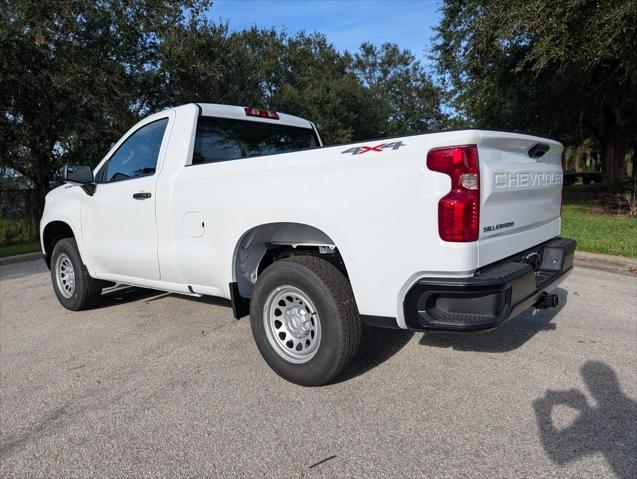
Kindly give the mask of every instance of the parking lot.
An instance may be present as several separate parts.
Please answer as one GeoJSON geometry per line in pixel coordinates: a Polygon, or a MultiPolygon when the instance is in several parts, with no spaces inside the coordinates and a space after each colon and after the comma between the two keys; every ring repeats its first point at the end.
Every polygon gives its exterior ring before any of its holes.
{"type": "Polygon", "coordinates": [[[264,364],[252,340],[248,319],[234,321],[228,302],[212,299],[196,299],[135,288],[120,288],[105,294],[99,308],[77,314],[63,309],[55,299],[43,261],[0,266],[0,477],[249,477],[328,478],[445,477],[487,478],[502,477],[637,477],[637,277],[579,268],[560,287],[561,309],[519,316],[494,332],[479,335],[417,334],[402,331],[368,330],[356,363],[332,386],[304,389],[281,380],[264,364]]]}

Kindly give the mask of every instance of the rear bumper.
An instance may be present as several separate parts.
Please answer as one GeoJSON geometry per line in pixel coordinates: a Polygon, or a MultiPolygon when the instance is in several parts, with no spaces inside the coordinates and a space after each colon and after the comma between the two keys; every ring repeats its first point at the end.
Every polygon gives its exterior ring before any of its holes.
{"type": "Polygon", "coordinates": [[[546,293],[558,285],[572,270],[574,253],[576,244],[574,240],[558,238],[537,246],[500,262],[481,268],[470,278],[425,278],[418,281],[408,290],[403,303],[405,322],[411,330],[424,330],[474,331],[493,329],[539,302],[546,293]]]}

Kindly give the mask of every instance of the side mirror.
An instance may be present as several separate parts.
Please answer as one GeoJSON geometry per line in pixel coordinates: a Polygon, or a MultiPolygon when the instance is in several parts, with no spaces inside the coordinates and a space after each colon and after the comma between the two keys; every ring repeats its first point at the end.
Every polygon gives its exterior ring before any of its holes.
{"type": "Polygon", "coordinates": [[[94,183],[93,169],[89,166],[83,165],[74,165],[66,164],[63,169],[63,180],[65,181],[82,184],[82,185],[94,183]]]}
{"type": "Polygon", "coordinates": [[[64,181],[79,184],[84,191],[91,197],[95,192],[96,186],[94,182],[93,170],[90,166],[82,165],[74,165],[68,164],[63,167],[62,177],[64,181]]]}

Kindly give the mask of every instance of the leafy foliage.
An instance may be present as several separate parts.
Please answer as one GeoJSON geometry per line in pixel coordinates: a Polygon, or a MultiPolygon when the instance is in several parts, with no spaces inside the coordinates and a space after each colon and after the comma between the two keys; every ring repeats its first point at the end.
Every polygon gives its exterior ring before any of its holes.
{"type": "Polygon", "coordinates": [[[441,129],[445,124],[446,119],[440,109],[442,90],[433,84],[422,66],[409,50],[401,49],[395,44],[387,44],[377,47],[370,43],[363,43],[353,59],[353,70],[356,74],[370,90],[377,106],[382,123],[378,128],[379,136],[393,136],[408,133],[414,133],[441,129]]]}
{"type": "Polygon", "coordinates": [[[601,150],[604,179],[606,183],[614,183],[620,180],[626,152],[637,145],[637,8],[637,2],[629,0],[567,0],[556,2],[541,0],[513,0],[505,4],[494,0],[447,0],[443,7],[434,54],[439,70],[449,88],[453,105],[470,122],[480,127],[528,130],[559,138],[568,144],[576,145],[587,138],[593,137],[601,150]]]}
{"type": "Polygon", "coordinates": [[[157,56],[162,33],[185,22],[184,8],[194,16],[207,7],[206,0],[184,0],[180,2],[165,0],[142,0],[134,2],[123,0],[32,0],[10,1],[4,0],[0,20],[0,142],[3,146],[0,156],[0,167],[7,167],[26,176],[40,193],[40,204],[35,213],[41,212],[45,193],[50,188],[52,173],[66,162],[97,163],[112,143],[153,104],[161,78],[157,70],[157,56]]]}
{"type": "Polygon", "coordinates": [[[33,240],[34,237],[37,237],[36,225],[23,218],[11,219],[0,218],[0,245],[7,246],[26,243],[33,240]]]}

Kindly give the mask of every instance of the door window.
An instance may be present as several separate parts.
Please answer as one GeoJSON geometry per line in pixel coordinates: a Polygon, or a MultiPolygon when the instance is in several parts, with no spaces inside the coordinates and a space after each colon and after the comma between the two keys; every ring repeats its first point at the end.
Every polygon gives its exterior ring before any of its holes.
{"type": "Polygon", "coordinates": [[[168,122],[168,117],[148,124],[142,127],[129,136],[126,140],[106,163],[98,175],[103,183],[115,182],[140,177],[152,175],[155,173],[159,152],[166,127],[168,122]]]}

